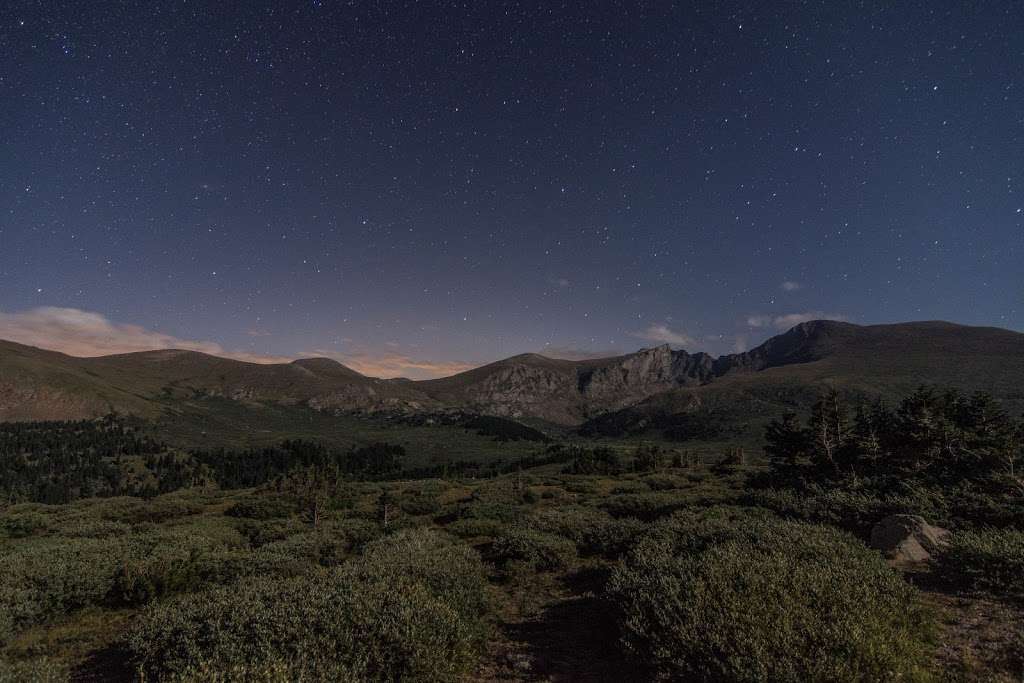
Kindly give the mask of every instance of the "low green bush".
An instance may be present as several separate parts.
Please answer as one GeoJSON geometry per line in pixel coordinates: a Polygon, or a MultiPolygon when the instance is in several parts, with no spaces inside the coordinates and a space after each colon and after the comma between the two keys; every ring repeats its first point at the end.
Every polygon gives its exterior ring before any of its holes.
{"type": "Polygon", "coordinates": [[[535,571],[554,571],[566,568],[571,564],[576,555],[576,545],[567,538],[539,531],[523,526],[515,526],[505,530],[495,538],[491,548],[492,557],[499,564],[504,566],[513,562],[531,567],[535,571]]]}
{"type": "Polygon", "coordinates": [[[470,518],[456,520],[444,528],[450,533],[460,538],[495,537],[504,531],[506,527],[504,523],[494,519],[470,518]]]}
{"type": "Polygon", "coordinates": [[[441,511],[442,505],[436,497],[421,495],[401,499],[399,506],[402,511],[407,514],[416,516],[427,515],[436,515],[441,511]]]}
{"type": "Polygon", "coordinates": [[[472,501],[460,505],[458,511],[458,517],[469,519],[491,519],[506,522],[511,522],[519,518],[522,514],[522,508],[504,502],[472,501]]]}
{"type": "Polygon", "coordinates": [[[564,537],[572,541],[580,555],[586,556],[598,555],[613,558],[623,554],[646,526],[638,520],[630,518],[615,518],[602,510],[580,506],[567,506],[537,511],[528,517],[524,523],[535,530],[564,537]]]}
{"type": "Polygon", "coordinates": [[[641,482],[635,481],[622,481],[624,482],[619,482],[609,490],[610,495],[616,496],[650,492],[650,487],[641,482]]]}
{"type": "Polygon", "coordinates": [[[349,552],[360,552],[369,543],[381,537],[384,533],[382,526],[375,520],[371,520],[356,518],[345,518],[332,523],[329,527],[332,533],[344,538],[349,552]]]}
{"type": "Polygon", "coordinates": [[[684,508],[691,504],[687,499],[680,495],[672,492],[648,492],[646,493],[628,494],[611,497],[601,503],[600,507],[615,517],[629,517],[636,518],[646,521],[652,521],[671,514],[676,511],[684,508]]]}
{"type": "Polygon", "coordinates": [[[226,510],[224,514],[233,517],[261,520],[284,518],[293,514],[298,510],[295,502],[284,497],[265,494],[263,495],[239,500],[226,510]]]}
{"type": "Polygon", "coordinates": [[[7,511],[0,513],[0,532],[12,539],[20,539],[49,533],[51,529],[51,521],[49,517],[30,508],[41,508],[41,506],[34,504],[18,506],[7,511]]]}
{"type": "Polygon", "coordinates": [[[679,680],[728,681],[832,681],[919,680],[928,678],[930,621],[914,590],[876,554],[850,536],[830,528],[769,518],[754,511],[714,510],[706,515],[680,514],[655,526],[634,548],[609,580],[608,597],[619,609],[624,645],[641,662],[649,663],[656,674],[679,680]]]}
{"type": "Polygon", "coordinates": [[[243,518],[238,521],[236,528],[241,535],[246,538],[251,548],[258,548],[274,542],[283,540],[298,530],[298,523],[282,520],[259,520],[248,518],[243,518]]]}
{"type": "MultiPolygon", "coordinates": [[[[0,554],[0,645],[20,630],[87,605],[101,603],[110,591],[119,558],[108,542],[94,539],[56,539],[45,538],[23,543],[0,554]]],[[[130,552],[135,557],[142,553],[130,552]]]]}
{"type": "Polygon", "coordinates": [[[28,539],[0,554],[0,644],[24,628],[41,623],[89,605],[114,604],[139,604],[180,590],[193,590],[207,584],[226,580],[216,559],[220,554],[244,546],[244,540],[232,529],[214,524],[176,527],[157,532],[110,538],[69,538],[56,536],[28,539]]]}
{"type": "Polygon", "coordinates": [[[982,591],[1024,603],[1024,531],[1013,529],[980,529],[953,532],[949,537],[949,546],[934,561],[938,574],[954,585],[962,589],[982,591]]]}
{"type": "Polygon", "coordinates": [[[66,664],[44,656],[27,660],[5,661],[0,657],[0,683],[67,683],[69,675],[66,664]]]}
{"type": "Polygon", "coordinates": [[[391,680],[430,681],[459,680],[471,670],[485,641],[486,583],[484,568],[473,550],[453,545],[436,532],[412,531],[368,544],[365,555],[343,566],[308,577],[281,581],[258,579],[230,588],[220,588],[155,605],[144,613],[128,642],[143,671],[155,678],[191,677],[201,680],[285,680],[338,681],[391,680]]]}
{"type": "Polygon", "coordinates": [[[93,508],[100,517],[107,520],[127,523],[132,525],[147,524],[156,524],[179,518],[197,514],[203,511],[203,506],[199,503],[167,497],[161,497],[149,500],[130,497],[104,499],[97,503],[93,508]]]}
{"type": "Polygon", "coordinates": [[[600,485],[595,479],[587,477],[567,477],[564,486],[565,490],[571,493],[586,495],[594,495],[600,493],[600,485]]]}
{"type": "Polygon", "coordinates": [[[59,535],[70,538],[119,538],[131,533],[131,527],[125,523],[106,520],[80,519],[72,522],[62,523],[57,531],[59,535]]]}
{"type": "Polygon", "coordinates": [[[531,505],[538,503],[542,499],[541,490],[530,486],[522,491],[521,498],[524,503],[531,505]]]}
{"type": "Polygon", "coordinates": [[[654,491],[662,491],[686,488],[690,486],[690,482],[685,478],[669,474],[657,474],[644,477],[641,481],[654,491]]]}
{"type": "Polygon", "coordinates": [[[869,490],[827,489],[810,486],[807,490],[783,489],[766,489],[754,491],[744,497],[744,502],[767,509],[787,518],[836,526],[866,537],[877,522],[892,514],[910,514],[921,515],[933,523],[942,524],[948,520],[948,503],[940,496],[922,491],[912,491],[902,495],[879,495],[869,490]]]}
{"type": "Polygon", "coordinates": [[[230,582],[239,576],[236,551],[246,548],[245,541],[232,529],[214,525],[209,527],[175,528],[129,538],[119,546],[114,554],[117,561],[111,580],[111,587],[104,601],[117,605],[140,605],[175,593],[198,590],[207,586],[230,582]]]}

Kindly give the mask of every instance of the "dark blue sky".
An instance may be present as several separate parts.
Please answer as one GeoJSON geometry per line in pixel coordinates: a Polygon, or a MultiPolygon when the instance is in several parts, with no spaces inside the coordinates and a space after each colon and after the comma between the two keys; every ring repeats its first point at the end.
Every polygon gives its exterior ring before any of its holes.
{"type": "Polygon", "coordinates": [[[425,3],[371,2],[8,2],[0,5],[0,334],[82,352],[81,339],[132,338],[216,343],[215,349],[284,356],[329,352],[367,371],[424,376],[529,350],[627,351],[662,341],[720,354],[751,345],[803,317],[840,317],[863,323],[935,318],[1024,330],[1024,4],[1019,2],[425,3]]]}

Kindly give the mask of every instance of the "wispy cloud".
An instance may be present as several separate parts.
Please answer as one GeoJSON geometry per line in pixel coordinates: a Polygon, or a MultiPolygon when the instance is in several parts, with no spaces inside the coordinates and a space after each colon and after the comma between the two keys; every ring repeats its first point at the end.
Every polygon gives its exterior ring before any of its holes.
{"type": "Polygon", "coordinates": [[[79,357],[90,357],[142,351],[174,349],[190,350],[253,363],[274,363],[289,362],[297,358],[315,356],[331,357],[368,376],[389,378],[403,376],[420,379],[450,375],[475,367],[470,363],[423,360],[396,353],[345,353],[318,351],[294,355],[275,355],[254,353],[242,350],[228,350],[216,342],[191,340],[147,329],[141,326],[114,322],[99,313],[72,308],[41,307],[25,311],[10,313],[0,312],[0,339],[57,351],[79,357]]]}
{"type": "Polygon", "coordinates": [[[810,312],[792,313],[780,315],[752,315],[747,318],[748,326],[754,328],[773,328],[781,330],[788,329],[796,325],[813,320],[824,320],[845,321],[847,317],[840,314],[814,311],[810,312]]]}
{"type": "Polygon", "coordinates": [[[116,323],[99,313],[72,308],[40,307],[26,311],[11,313],[0,312],[0,338],[28,345],[59,351],[70,355],[84,357],[164,349],[178,349],[189,350],[254,362],[278,362],[288,359],[239,351],[228,351],[215,342],[183,339],[172,335],[146,329],[137,325],[116,323]]]}
{"type": "Polygon", "coordinates": [[[781,283],[780,288],[787,292],[791,292],[796,291],[802,288],[801,283],[794,281],[788,280],[781,283]]]}
{"type": "Polygon", "coordinates": [[[630,336],[649,341],[680,346],[692,346],[696,343],[694,339],[681,331],[671,329],[665,324],[651,324],[645,329],[631,333],[630,336]]]}

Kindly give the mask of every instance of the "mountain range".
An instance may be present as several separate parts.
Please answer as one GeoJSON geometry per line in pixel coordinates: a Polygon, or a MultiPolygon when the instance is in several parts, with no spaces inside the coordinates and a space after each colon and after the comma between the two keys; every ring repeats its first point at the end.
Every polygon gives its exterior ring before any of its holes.
{"type": "Polygon", "coordinates": [[[179,401],[222,398],[253,407],[269,403],[308,407],[321,412],[392,413],[431,413],[459,410],[572,427],[612,419],[643,420],[645,415],[666,415],[716,407],[737,414],[766,415],[782,406],[805,407],[827,382],[864,395],[897,396],[925,383],[992,392],[1015,414],[1024,409],[1024,334],[998,328],[965,326],[944,322],[918,322],[866,326],[824,320],[802,323],[747,352],[717,357],[659,346],[616,357],[574,362],[526,353],[441,379],[418,381],[369,378],[331,359],[314,358],[279,364],[254,364],[191,351],[165,350],[82,358],[0,340],[0,421],[89,418],[115,411],[156,418],[179,401]]]}

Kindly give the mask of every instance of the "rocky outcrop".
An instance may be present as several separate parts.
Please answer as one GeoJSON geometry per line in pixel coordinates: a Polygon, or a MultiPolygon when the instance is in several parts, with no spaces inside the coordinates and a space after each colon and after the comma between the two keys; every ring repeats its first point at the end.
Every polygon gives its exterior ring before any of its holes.
{"type": "Polygon", "coordinates": [[[642,350],[611,364],[590,368],[581,368],[578,377],[579,390],[585,398],[600,399],[615,396],[629,396],[638,393],[649,393],[679,386],[698,384],[705,382],[712,377],[712,358],[704,353],[691,355],[684,351],[674,351],[667,345],[642,350]]]}
{"type": "Polygon", "coordinates": [[[946,546],[949,532],[945,529],[930,525],[922,516],[900,514],[887,517],[876,524],[871,531],[870,546],[883,552],[887,558],[899,563],[918,563],[927,561],[946,546]]]}
{"type": "Polygon", "coordinates": [[[445,379],[415,383],[419,389],[440,401],[484,413],[508,417],[534,417],[565,424],[577,424],[585,419],[633,406],[656,394],[684,387],[700,386],[730,372],[759,370],[779,364],[814,360],[811,342],[822,334],[827,322],[820,325],[811,323],[803,324],[747,353],[714,358],[706,353],[691,354],[683,350],[674,350],[667,344],[622,356],[589,361],[561,361],[534,354],[524,354],[445,379]]]}

